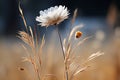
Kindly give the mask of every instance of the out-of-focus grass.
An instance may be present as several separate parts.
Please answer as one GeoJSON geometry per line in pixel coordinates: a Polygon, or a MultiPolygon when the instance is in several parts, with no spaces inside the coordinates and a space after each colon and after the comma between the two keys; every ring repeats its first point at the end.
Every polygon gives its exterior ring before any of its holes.
{"type": "MultiPolygon", "coordinates": [[[[119,57],[120,51],[120,43],[119,39],[112,39],[107,42],[108,43],[102,44],[101,42],[101,46],[97,49],[94,48],[94,41],[89,41],[86,43],[80,46],[79,49],[77,49],[76,53],[80,55],[80,57],[77,62],[80,63],[82,63],[90,54],[99,50],[104,52],[106,54],[104,55],[99,57],[91,62],[87,63],[92,67],[90,67],[85,71],[78,74],[74,80],[118,80],[118,79],[120,72],[119,61],[120,61],[119,57]]],[[[24,50],[17,41],[15,41],[12,43],[8,42],[0,42],[0,80],[32,80],[32,78],[34,75],[32,68],[32,66],[27,62],[22,62],[22,57],[25,57],[26,55],[24,50]],[[20,68],[22,68],[25,70],[20,70],[20,68]]],[[[57,78],[59,80],[64,76],[63,71],[64,67],[61,65],[64,65],[62,59],[63,61],[63,58],[61,54],[61,49],[57,40],[53,36],[52,40],[50,40],[45,44],[45,48],[43,54],[43,61],[44,69],[45,69],[43,73],[48,74],[54,74],[57,78]],[[55,39],[54,41],[53,38],[55,39]],[[55,45],[57,44],[58,46],[55,45]]],[[[55,80],[56,78],[48,76],[48,77],[45,78],[48,80],[55,80]]],[[[56,37],[55,34],[54,36],[56,37]]]]}

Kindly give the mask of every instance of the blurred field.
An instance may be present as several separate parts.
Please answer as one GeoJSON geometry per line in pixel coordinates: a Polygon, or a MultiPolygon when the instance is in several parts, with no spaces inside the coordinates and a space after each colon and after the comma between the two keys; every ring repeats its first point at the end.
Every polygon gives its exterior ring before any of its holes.
{"type": "MultiPolygon", "coordinates": [[[[80,45],[72,56],[79,56],[75,62],[73,64],[70,70],[74,70],[76,65],[81,64],[93,53],[95,53],[99,51],[104,52],[104,55],[98,57],[93,60],[89,62],[83,65],[85,66],[90,66],[84,71],[77,74],[73,80],[120,80],[120,21],[120,5],[119,0],[112,1],[104,0],[100,0],[96,1],[96,0],[91,1],[87,0],[86,1],[80,0],[70,0],[72,1],[66,0],[35,0],[37,1],[31,0],[1,0],[0,3],[0,58],[0,80],[53,80],[65,80],[65,71],[67,71],[67,69],[65,70],[65,62],[62,54],[62,50],[60,46],[60,41],[58,36],[56,32],[53,32],[57,29],[54,27],[49,28],[48,30],[36,25],[38,24],[35,19],[39,14],[39,11],[47,8],[48,7],[60,4],[60,5],[64,5],[68,7],[70,13],[69,17],[73,17],[74,18],[69,18],[66,23],[60,24],[58,30],[59,28],[60,33],[62,36],[62,40],[67,36],[70,29],[79,24],[83,24],[84,28],[80,28],[80,30],[81,34],[79,39],[75,39],[75,33],[74,36],[71,40],[72,40],[71,43],[75,43],[76,44],[81,40],[89,36],[93,36],[90,39],[85,41],[84,44],[80,45]],[[35,46],[34,45],[35,41],[37,45],[37,38],[42,38],[43,33],[44,35],[45,33],[45,45],[43,49],[43,52],[40,58],[42,59],[40,59],[31,61],[31,63],[26,61],[27,62],[23,61],[25,57],[28,57],[25,50],[22,46],[21,43],[27,46],[28,51],[32,53],[37,53],[37,51],[36,47],[40,46],[41,45],[35,46]],[[36,39],[33,39],[33,47],[33,51],[31,47],[31,46],[26,44],[21,40],[16,37],[19,33],[17,33],[21,30],[25,30],[28,34],[32,34],[27,36],[28,44],[30,40],[32,44],[32,40],[30,39],[32,35],[36,39]],[[39,68],[40,73],[38,72],[38,76],[36,72],[35,74],[35,69],[33,65],[35,61],[35,63],[39,63],[39,60],[42,60],[41,65],[37,66],[38,67],[36,70],[39,68]],[[27,30],[28,26],[31,30],[27,30]],[[37,79],[39,76],[39,74],[41,75],[39,79],[37,79]],[[73,15],[73,11],[75,10],[76,8],[76,10],[73,15]],[[78,10],[78,17],[77,14],[77,8],[78,10]],[[69,19],[73,19],[72,22],[69,19]],[[71,23],[75,23],[72,25],[71,27],[71,23]],[[33,29],[33,33],[30,33],[33,29]],[[10,39],[12,38],[17,38],[15,39],[10,39]],[[8,36],[12,36],[13,37],[8,37],[8,36]],[[20,5],[19,7],[19,3],[21,3],[20,5]],[[76,16],[76,20],[74,20],[75,18],[76,16]],[[25,29],[26,26],[26,31],[25,29]]],[[[32,54],[32,59],[36,59],[35,54],[32,54]]],[[[84,66],[80,65],[80,69],[84,66]]],[[[26,36],[22,36],[22,37],[26,37],[26,36]]]]}
{"type": "MultiPolygon", "coordinates": [[[[102,51],[106,54],[104,55],[99,57],[88,64],[88,65],[92,66],[85,71],[78,74],[74,80],[119,80],[120,72],[120,61],[119,57],[120,51],[120,39],[115,37],[110,40],[107,40],[98,44],[95,39],[90,41],[88,41],[80,46],[78,50],[75,52],[81,56],[78,61],[80,63],[84,61],[89,55],[97,51],[102,51]],[[97,48],[96,46],[97,44],[97,48]]],[[[31,65],[27,62],[22,62],[22,57],[28,56],[25,53],[24,49],[22,48],[17,40],[7,41],[1,40],[0,43],[0,80],[33,80],[34,75],[35,75],[31,65]],[[25,70],[21,70],[22,67],[25,70]]],[[[43,66],[44,64],[43,73],[46,74],[53,74],[57,77],[57,80],[61,80],[61,77],[63,80],[63,58],[61,53],[61,49],[60,47],[57,39],[55,39],[56,35],[52,35],[54,36],[50,38],[53,40],[48,40],[46,43],[43,54],[43,66]],[[55,40],[52,39],[54,38],[55,40]]],[[[50,77],[48,77],[44,80],[56,80],[56,78],[50,77]]]]}

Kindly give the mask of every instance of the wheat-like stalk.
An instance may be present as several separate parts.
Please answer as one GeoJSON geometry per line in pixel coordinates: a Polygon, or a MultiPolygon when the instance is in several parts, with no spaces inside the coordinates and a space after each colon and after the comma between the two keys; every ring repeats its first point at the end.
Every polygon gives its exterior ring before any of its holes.
{"type": "MultiPolygon", "coordinates": [[[[81,72],[85,71],[89,66],[80,67],[82,66],[80,65],[83,65],[99,56],[105,54],[101,52],[100,51],[92,54],[93,55],[91,55],[81,64],[78,63],[77,65],[74,64],[76,59],[80,58],[80,56],[75,56],[75,52],[78,47],[91,37],[87,37],[82,40],[78,41],[76,44],[72,43],[72,40],[76,40],[74,39],[73,38],[74,35],[74,38],[79,39],[81,37],[82,33],[83,32],[77,31],[78,29],[83,27],[83,25],[81,24],[77,26],[76,26],[72,29],[71,30],[68,36],[69,37],[67,37],[63,40],[63,44],[62,42],[62,38],[58,29],[58,26],[56,27],[57,29],[62,50],[62,52],[64,60],[64,70],[66,71],[64,71],[66,75],[66,80],[73,80],[75,76],[81,72]],[[71,69],[72,68],[74,69],[71,69]]],[[[25,56],[23,61],[27,61],[31,63],[33,67],[35,74],[35,76],[33,80],[37,80],[35,79],[41,80],[45,80],[45,78],[51,76],[55,78],[57,80],[56,76],[52,74],[48,74],[46,75],[42,74],[42,50],[45,43],[45,39],[44,37],[46,36],[43,36],[41,43],[40,45],[39,43],[38,36],[36,31],[32,30],[32,28],[31,27],[27,25],[23,12],[20,6],[20,3],[19,5],[19,10],[26,30],[24,31],[19,31],[19,36],[18,36],[21,40],[27,44],[27,46],[23,44],[22,45],[22,46],[25,50],[27,54],[27,56],[26,58],[25,56]],[[42,76],[43,75],[45,76],[42,76]]],[[[77,8],[74,12],[73,17],[71,21],[71,27],[75,26],[73,25],[77,16],[77,8]]],[[[23,70],[22,68],[21,70],[23,70]]]]}
{"type": "Polygon", "coordinates": [[[23,12],[20,6],[20,3],[19,5],[19,9],[22,19],[23,20],[26,31],[19,31],[18,35],[19,33],[19,36],[18,37],[30,47],[30,51],[29,52],[29,48],[23,44],[22,45],[22,46],[25,50],[28,56],[23,58],[25,59],[22,61],[27,61],[31,63],[34,69],[36,75],[34,79],[35,80],[36,79],[41,80],[42,76],[41,77],[42,71],[41,70],[42,66],[41,63],[42,65],[41,61],[42,63],[41,57],[42,53],[42,49],[45,43],[45,40],[43,35],[42,41],[40,45],[36,43],[38,43],[37,39],[38,41],[38,37],[34,37],[38,35],[34,35],[37,34],[37,33],[34,34],[32,28],[30,26],[28,27],[25,19],[24,16],[23,12]]]}
{"type": "MultiPolygon", "coordinates": [[[[78,29],[83,27],[82,23],[81,25],[75,26],[70,32],[68,36],[68,37],[63,40],[63,45],[61,45],[63,50],[64,55],[63,58],[64,56],[65,70],[67,79],[65,80],[72,80],[77,74],[86,70],[89,66],[84,66],[86,67],[81,68],[81,65],[85,64],[86,63],[89,61],[90,61],[101,55],[104,55],[102,54],[104,53],[100,52],[95,53],[88,57],[88,59],[84,62],[83,63],[84,64],[81,64],[74,66],[76,67],[73,71],[72,69],[72,73],[70,73],[70,69],[71,65],[75,65],[73,64],[76,59],[80,57],[81,56],[74,56],[74,54],[77,48],[87,40],[92,37],[90,36],[91,37],[87,37],[82,40],[78,41],[78,43],[76,44],[72,43],[71,41],[75,33],[78,29]]],[[[77,15],[77,8],[74,12],[73,17],[71,23],[72,25],[72,27],[75,21],[75,19],[77,15]]],[[[79,38],[81,37],[82,34],[82,32],[78,31],[80,32],[78,36],[80,36],[80,37],[76,37],[79,38]]]]}

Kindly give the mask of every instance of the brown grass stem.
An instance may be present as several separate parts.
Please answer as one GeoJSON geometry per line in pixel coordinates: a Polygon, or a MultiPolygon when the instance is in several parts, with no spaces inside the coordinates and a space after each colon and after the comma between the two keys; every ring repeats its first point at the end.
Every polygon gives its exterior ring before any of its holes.
{"type": "Polygon", "coordinates": [[[60,33],[58,29],[58,25],[57,27],[57,30],[59,38],[62,51],[64,60],[65,60],[65,53],[63,48],[62,39],[60,33]]]}
{"type": "MultiPolygon", "coordinates": [[[[60,33],[58,29],[58,25],[57,27],[56,25],[58,34],[60,42],[60,43],[62,50],[64,60],[64,62],[66,58],[65,53],[63,48],[62,39],[60,33]]],[[[65,63],[65,68],[66,80],[70,79],[69,78],[68,70],[67,69],[67,65],[65,61],[64,65],[65,63]]]]}

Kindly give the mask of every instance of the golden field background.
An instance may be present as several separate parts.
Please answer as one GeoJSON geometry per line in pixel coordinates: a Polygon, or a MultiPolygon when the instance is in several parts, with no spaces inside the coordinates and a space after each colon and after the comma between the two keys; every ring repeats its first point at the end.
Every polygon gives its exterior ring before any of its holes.
{"type": "MultiPolygon", "coordinates": [[[[104,52],[105,54],[101,56],[90,62],[89,63],[90,67],[85,71],[78,74],[74,80],[119,80],[120,72],[120,61],[119,57],[120,51],[120,38],[118,37],[113,37],[109,40],[106,40],[106,42],[98,44],[95,39],[89,41],[89,40],[87,41],[79,47],[76,51],[76,55],[79,55],[80,57],[78,60],[79,63],[81,63],[91,54],[95,52],[100,51],[104,52]]],[[[23,58],[21,57],[25,57],[27,56],[24,49],[23,49],[20,44],[22,42],[18,40],[9,40],[1,39],[0,44],[0,80],[33,80],[33,78],[35,75],[32,67],[30,63],[28,62],[23,62],[23,58]],[[22,68],[25,70],[20,70],[22,68]]],[[[51,40],[47,40],[45,44],[42,56],[42,64],[45,66],[41,69],[43,69],[43,74],[52,74],[56,76],[57,77],[57,80],[62,80],[64,76],[63,63],[63,58],[61,53],[61,49],[57,38],[58,36],[55,34],[53,34],[50,39],[51,40]]],[[[54,78],[49,76],[44,80],[56,80],[56,78],[54,78]]]]}
{"type": "MultiPolygon", "coordinates": [[[[120,80],[120,30],[119,26],[120,14],[119,16],[120,8],[118,2],[118,1],[113,2],[105,1],[90,1],[89,3],[86,1],[75,0],[71,1],[67,0],[72,4],[68,5],[68,6],[70,10],[70,15],[72,16],[74,8],[79,8],[78,17],[75,21],[74,26],[80,22],[80,24],[84,24],[85,28],[79,30],[83,33],[81,38],[77,39],[72,39],[72,43],[76,43],[80,40],[82,40],[87,37],[91,36],[93,37],[89,39],[79,46],[76,50],[74,55],[72,56],[79,56],[71,68],[71,70],[75,68],[76,65],[84,63],[85,60],[93,53],[95,53],[99,51],[104,52],[104,55],[98,57],[84,65],[90,66],[84,71],[76,75],[74,79],[72,80],[120,80]],[[109,6],[103,3],[109,3],[109,6]]],[[[19,4],[17,1],[13,0],[12,1],[8,0],[2,1],[0,1],[1,5],[0,4],[1,9],[0,18],[0,80],[37,80],[39,79],[34,79],[34,77],[38,77],[36,73],[35,74],[34,69],[31,63],[23,61],[25,57],[27,57],[26,51],[25,51],[21,45],[21,43],[30,48],[30,47],[17,37],[15,39],[11,38],[17,36],[18,32],[22,29],[23,31],[25,27],[23,27],[24,20],[25,19],[21,20],[18,6],[19,4]],[[13,37],[9,37],[7,36],[12,36],[13,37]],[[2,37],[6,37],[7,38],[2,38],[2,37]],[[5,5],[8,4],[10,5],[5,5]]],[[[27,1],[21,1],[21,8],[23,11],[25,18],[27,24],[32,26],[33,31],[34,38],[36,37],[35,34],[38,34],[37,38],[38,37],[45,32],[45,45],[43,49],[43,52],[41,56],[42,60],[42,68],[40,66],[41,72],[39,73],[43,76],[47,76],[42,80],[65,80],[64,60],[63,58],[62,51],[60,45],[59,38],[56,32],[53,27],[48,29],[47,31],[44,27],[42,30],[39,26],[37,29],[37,25],[35,19],[35,18],[38,14],[39,10],[41,10],[45,9],[49,6],[53,6],[52,3],[58,3],[62,2],[66,2],[68,1],[56,0],[58,1],[53,0],[53,2],[50,0],[42,0],[44,1],[39,0],[33,1],[34,0],[29,1],[25,0],[27,1]],[[37,32],[37,31],[41,31],[42,32],[37,32]]],[[[70,27],[71,22],[69,20],[66,24],[60,25],[60,30],[62,38],[62,40],[66,37],[67,33],[70,29],[72,26],[70,27]],[[63,29],[63,26],[67,26],[65,27],[63,29]],[[63,32],[65,31],[66,33],[63,32]]],[[[35,58],[34,55],[33,58],[35,58]]],[[[83,67],[82,64],[81,67],[83,67]]]]}

